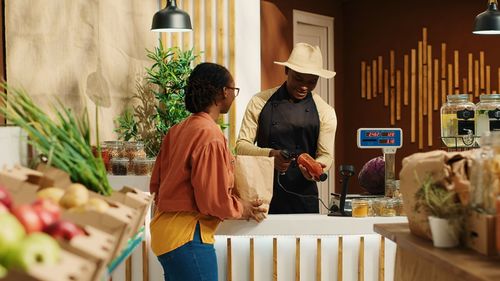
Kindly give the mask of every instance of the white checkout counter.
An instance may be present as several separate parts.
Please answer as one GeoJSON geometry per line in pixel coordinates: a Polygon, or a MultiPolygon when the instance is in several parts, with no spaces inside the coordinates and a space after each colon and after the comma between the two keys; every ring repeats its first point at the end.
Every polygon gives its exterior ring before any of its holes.
{"type": "MultiPolygon", "coordinates": [[[[381,236],[373,232],[373,223],[396,223],[407,222],[406,217],[369,217],[365,218],[333,217],[317,214],[300,214],[298,215],[269,215],[267,219],[260,223],[243,220],[225,220],[217,230],[215,247],[217,252],[219,271],[219,280],[234,280],[239,281],[252,280],[259,281],[282,280],[296,280],[296,274],[303,280],[339,280],[340,273],[344,280],[393,280],[396,244],[388,240],[382,241],[381,236]],[[383,267],[379,267],[379,257],[383,257],[383,267]],[[364,279],[358,279],[358,274],[363,274],[364,279]],[[382,242],[384,247],[382,253],[380,246],[382,242]],[[379,279],[380,274],[384,275],[384,279],[379,279]],[[253,248],[250,242],[253,237],[253,248]]],[[[118,189],[125,185],[132,186],[148,192],[149,177],[121,176],[110,176],[110,182],[113,188],[118,189]]],[[[133,281],[143,280],[143,263],[142,250],[138,249],[132,256],[131,276],[133,281]]],[[[163,280],[163,271],[154,254],[149,250],[148,270],[149,280],[163,280]]],[[[125,277],[125,264],[122,264],[113,275],[113,281],[128,281],[125,277]]]]}

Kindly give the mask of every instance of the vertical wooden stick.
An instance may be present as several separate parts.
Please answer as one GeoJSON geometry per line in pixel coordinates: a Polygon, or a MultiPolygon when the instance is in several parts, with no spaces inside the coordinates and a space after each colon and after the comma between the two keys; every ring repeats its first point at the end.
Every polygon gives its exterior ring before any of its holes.
{"type": "Polygon", "coordinates": [[[433,108],[434,110],[438,110],[439,108],[439,63],[438,59],[435,59],[434,62],[434,71],[433,75],[434,81],[434,96],[433,94],[434,100],[434,104],[433,108]]]}
{"type": "MultiPolygon", "coordinates": [[[[225,64],[224,59],[224,43],[225,45],[224,38],[226,37],[224,25],[224,20],[225,14],[223,13],[217,12],[216,15],[216,36],[217,52],[217,56],[216,60],[218,64],[224,65],[225,64]]],[[[215,9],[217,10],[215,11],[223,11],[224,9],[224,0],[217,0],[215,9]]]]}
{"type": "Polygon", "coordinates": [[[366,75],[367,79],[366,81],[367,91],[366,96],[367,94],[367,100],[371,100],[372,98],[372,89],[371,76],[372,78],[371,71],[371,66],[367,66],[366,75]]]}
{"type": "Polygon", "coordinates": [[[411,142],[415,144],[416,138],[416,51],[415,49],[411,49],[411,90],[410,95],[411,99],[410,104],[411,102],[411,142]]]}
{"type": "Polygon", "coordinates": [[[232,242],[231,238],[227,238],[227,281],[231,281],[233,280],[232,277],[232,242]]]}
{"type": "Polygon", "coordinates": [[[149,245],[147,241],[145,240],[143,241],[142,242],[142,257],[143,275],[143,280],[149,280],[149,245]]]}
{"type": "Polygon", "coordinates": [[[378,61],[374,60],[372,62],[372,77],[373,87],[372,94],[374,98],[377,97],[377,88],[378,90],[377,83],[377,62],[378,61]]]}
{"type": "Polygon", "coordinates": [[[396,120],[401,120],[401,72],[402,71],[398,70],[396,72],[396,120]]]}
{"type": "Polygon", "coordinates": [[[432,80],[433,75],[433,71],[432,50],[432,46],[428,44],[427,49],[427,66],[428,64],[427,71],[427,86],[428,106],[428,111],[432,111],[433,99],[433,78],[432,80]]]}
{"type": "Polygon", "coordinates": [[[422,86],[423,104],[423,115],[426,116],[428,111],[427,108],[428,103],[427,102],[428,98],[427,87],[427,76],[428,74],[427,65],[422,65],[422,71],[423,69],[422,78],[422,86]]]}
{"type": "Polygon", "coordinates": [[[418,139],[418,145],[419,149],[423,149],[423,105],[422,84],[422,58],[423,54],[422,45],[422,41],[419,41],[418,44],[418,98],[418,132],[419,130],[418,139]]]}
{"type": "Polygon", "coordinates": [[[337,279],[338,281],[342,281],[343,279],[343,238],[344,237],[340,236],[338,238],[338,254],[337,261],[338,259],[337,268],[337,279]]]}
{"type": "Polygon", "coordinates": [[[391,125],[395,125],[395,89],[396,88],[392,87],[390,89],[390,123],[391,125]]]}
{"type": "Polygon", "coordinates": [[[454,91],[455,94],[459,94],[460,88],[459,83],[460,85],[459,72],[459,51],[455,49],[454,54],[454,91]]]}
{"type": "Polygon", "coordinates": [[[127,281],[131,281],[132,279],[132,258],[131,256],[126,259],[125,268],[125,280],[127,281]]]}
{"type": "Polygon", "coordinates": [[[390,50],[390,86],[391,88],[395,87],[395,52],[394,50],[390,50]]]}
{"type": "Polygon", "coordinates": [[[381,238],[380,242],[379,257],[379,264],[378,277],[378,281],[384,281],[385,279],[385,240],[384,236],[380,236],[381,238]]]}
{"type": "Polygon", "coordinates": [[[213,62],[213,46],[212,41],[213,37],[212,16],[212,12],[213,0],[205,0],[205,47],[204,51],[205,57],[205,61],[209,62],[213,62]]]}
{"type": "Polygon", "coordinates": [[[490,83],[490,79],[491,69],[489,65],[487,65],[486,68],[486,84],[485,82],[486,90],[486,94],[490,94],[491,92],[490,83]]]}
{"type": "MultiPolygon", "coordinates": [[[[432,108],[433,100],[431,95],[432,93],[433,92],[429,90],[428,105],[428,107],[427,126],[428,146],[431,147],[433,144],[433,112],[432,108]]],[[[431,84],[431,80],[429,80],[429,84],[431,84]]],[[[432,69],[432,66],[431,68],[428,69],[432,69]]]]}
{"type": "Polygon", "coordinates": [[[321,265],[322,263],[322,255],[321,238],[318,238],[317,241],[317,249],[316,268],[316,281],[321,281],[322,269],[321,265]]]}
{"type": "Polygon", "coordinates": [[[467,91],[468,93],[472,93],[473,89],[473,64],[474,66],[473,59],[473,55],[472,53],[468,53],[468,87],[467,91]]]}
{"type": "Polygon", "coordinates": [[[295,281],[300,281],[300,238],[296,238],[296,247],[295,264],[295,281]]]}
{"type": "Polygon", "coordinates": [[[485,81],[484,64],[484,51],[480,51],[479,67],[480,83],[480,88],[482,94],[485,87],[485,81]]]}
{"type": "Polygon", "coordinates": [[[250,281],[255,281],[255,257],[254,242],[254,238],[250,238],[250,275],[250,281]]]}
{"type": "MultiPolygon", "coordinates": [[[[200,52],[201,50],[201,23],[202,19],[200,14],[201,10],[201,1],[194,1],[193,14],[193,42],[193,46],[195,50],[195,52],[200,52]]],[[[202,61],[201,60],[202,56],[200,54],[195,60],[196,64],[197,64],[202,61]]]]}
{"type": "Polygon", "coordinates": [[[448,64],[448,95],[450,95],[454,93],[453,88],[453,66],[452,64],[448,64]]]}
{"type": "Polygon", "coordinates": [[[364,281],[364,236],[361,236],[360,239],[360,245],[358,259],[358,281],[364,281]]]}
{"type": "Polygon", "coordinates": [[[383,92],[383,61],[382,56],[378,56],[378,92],[380,94],[384,93],[383,92]]]}
{"type": "MultiPolygon", "coordinates": [[[[236,33],[235,23],[236,11],[235,13],[236,7],[235,0],[228,0],[228,10],[229,16],[227,26],[228,24],[228,33],[229,47],[228,51],[229,55],[229,62],[228,67],[229,71],[233,74],[233,79],[237,79],[236,74],[236,55],[235,51],[236,39],[235,35],[236,33]]],[[[237,104],[233,103],[230,109],[229,114],[229,144],[231,147],[235,147],[237,138],[236,127],[237,104]]]]}
{"type": "Polygon", "coordinates": [[[474,97],[479,97],[479,85],[480,87],[479,80],[479,62],[480,61],[476,60],[474,62],[474,97]]]}
{"type": "Polygon", "coordinates": [[[500,66],[498,69],[498,73],[497,75],[498,77],[497,76],[498,82],[498,91],[500,94],[500,66]]]}
{"type": "Polygon", "coordinates": [[[361,63],[361,98],[366,98],[366,63],[367,62],[363,61],[361,63]]]}
{"type": "Polygon", "coordinates": [[[407,106],[408,106],[409,102],[409,55],[405,54],[407,55],[404,55],[404,75],[403,73],[404,79],[403,78],[404,105],[407,106]]]}
{"type": "Polygon", "coordinates": [[[389,104],[389,76],[388,71],[386,68],[384,71],[384,106],[388,106],[389,104]]]}
{"type": "Polygon", "coordinates": [[[273,238],[273,281],[278,281],[278,260],[277,256],[278,252],[277,242],[277,238],[273,238]]]}
{"type": "Polygon", "coordinates": [[[427,28],[424,27],[422,30],[422,34],[423,50],[423,63],[424,65],[427,64],[427,41],[428,43],[427,36],[427,28]]]}
{"type": "Polygon", "coordinates": [[[441,93],[442,103],[444,104],[446,101],[446,96],[448,93],[446,87],[446,76],[447,72],[446,55],[446,43],[442,43],[441,46],[441,88],[442,92],[441,93]]]}
{"type": "Polygon", "coordinates": [[[467,82],[467,78],[463,78],[463,93],[467,93],[467,89],[468,87],[467,82]]]}
{"type": "MultiPolygon", "coordinates": [[[[186,51],[190,49],[191,47],[191,34],[189,33],[184,33],[182,39],[183,46],[183,50],[186,51]]],[[[190,10],[191,8],[191,1],[185,0],[186,1],[182,1],[183,6],[179,8],[181,8],[189,14],[191,14],[190,10]]]]}

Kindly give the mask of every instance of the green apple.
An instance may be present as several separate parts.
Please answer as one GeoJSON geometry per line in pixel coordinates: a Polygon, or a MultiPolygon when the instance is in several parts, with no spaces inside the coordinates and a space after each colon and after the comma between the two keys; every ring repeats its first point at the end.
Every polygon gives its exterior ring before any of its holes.
{"type": "Polygon", "coordinates": [[[25,230],[22,224],[18,220],[17,218],[9,213],[1,213],[0,216],[0,260],[3,260],[8,253],[12,249],[17,247],[24,238],[26,234],[25,230]]]}
{"type": "Polygon", "coordinates": [[[61,249],[56,240],[47,234],[39,232],[36,232],[26,237],[16,248],[9,252],[5,260],[5,265],[9,268],[15,268],[26,272],[32,266],[36,265],[47,266],[55,265],[59,261],[61,249]]]}

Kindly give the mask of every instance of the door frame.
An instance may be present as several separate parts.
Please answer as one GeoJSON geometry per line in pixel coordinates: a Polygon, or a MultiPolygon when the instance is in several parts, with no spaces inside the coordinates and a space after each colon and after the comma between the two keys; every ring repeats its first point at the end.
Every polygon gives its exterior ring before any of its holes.
{"type": "MultiPolygon", "coordinates": [[[[326,65],[327,69],[334,71],[334,18],[332,17],[306,12],[293,9],[293,40],[294,46],[297,42],[297,28],[299,23],[324,27],[327,29],[327,60],[326,65]]],[[[330,193],[335,192],[335,180],[336,176],[335,161],[333,161],[332,166],[329,171],[328,181],[323,183],[319,183],[319,187],[318,194],[322,201],[329,207],[330,197],[330,193]],[[326,191],[324,187],[325,183],[328,186],[326,191]]],[[[335,103],[335,89],[334,78],[330,79],[327,79],[328,91],[326,102],[331,106],[334,107],[335,103]]],[[[319,209],[321,214],[329,212],[320,205],[319,209]]],[[[335,150],[335,139],[334,141],[334,152],[335,150]]]]}

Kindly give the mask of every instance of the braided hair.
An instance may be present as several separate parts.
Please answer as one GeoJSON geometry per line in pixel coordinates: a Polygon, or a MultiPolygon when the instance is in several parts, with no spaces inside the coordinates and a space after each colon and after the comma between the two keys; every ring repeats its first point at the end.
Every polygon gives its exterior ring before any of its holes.
{"type": "Polygon", "coordinates": [[[197,65],[193,70],[187,81],[187,85],[185,89],[185,105],[187,110],[192,113],[196,113],[204,111],[205,109],[216,101],[217,96],[229,82],[231,78],[230,72],[224,67],[218,64],[205,62],[197,65]]]}

